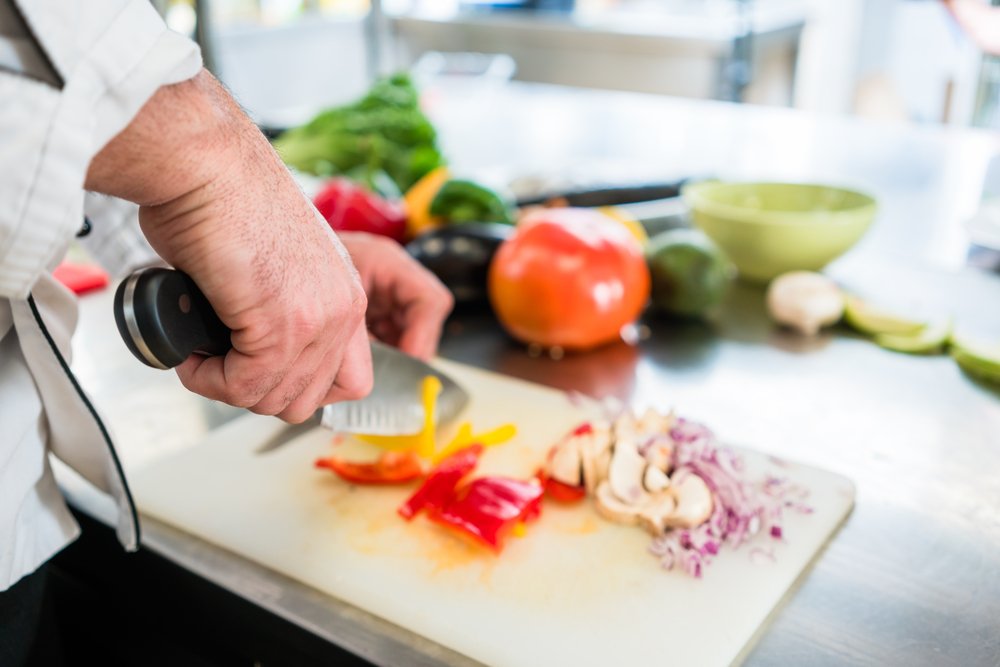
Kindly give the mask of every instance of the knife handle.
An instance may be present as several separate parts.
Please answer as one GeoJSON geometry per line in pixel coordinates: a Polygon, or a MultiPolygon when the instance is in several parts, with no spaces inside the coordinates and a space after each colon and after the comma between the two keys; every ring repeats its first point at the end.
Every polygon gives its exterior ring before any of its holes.
{"type": "Polygon", "coordinates": [[[136,358],[153,368],[168,369],[177,366],[194,353],[210,356],[226,354],[231,348],[231,331],[218,317],[208,300],[190,277],[177,270],[162,268],[148,268],[133,273],[120,284],[115,294],[114,311],[117,327],[127,347],[136,358]]]}

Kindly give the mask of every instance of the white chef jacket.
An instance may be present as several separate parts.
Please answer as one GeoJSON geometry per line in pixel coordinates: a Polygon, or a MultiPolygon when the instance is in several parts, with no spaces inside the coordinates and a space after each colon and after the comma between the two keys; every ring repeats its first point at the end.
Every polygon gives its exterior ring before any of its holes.
{"type": "Polygon", "coordinates": [[[75,298],[47,273],[57,264],[84,220],[84,175],[93,156],[126,125],[159,87],[189,79],[201,69],[200,51],[190,40],[169,31],[147,0],[0,0],[0,592],[7,589],[71,542],[79,532],[54,481],[48,458],[50,452],[114,498],[119,508],[118,538],[128,550],[138,547],[138,522],[111,440],[92,405],[69,372],[70,338],[77,318],[75,298]]]}

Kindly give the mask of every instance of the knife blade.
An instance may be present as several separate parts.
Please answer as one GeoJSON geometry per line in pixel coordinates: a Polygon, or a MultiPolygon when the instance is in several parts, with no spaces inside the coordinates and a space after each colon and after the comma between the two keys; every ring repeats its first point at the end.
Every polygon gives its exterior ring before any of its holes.
{"type": "MultiPolygon", "coordinates": [[[[137,359],[154,368],[167,369],[175,367],[193,353],[210,356],[225,354],[231,347],[230,330],[221,321],[195,282],[186,274],[172,269],[148,268],[133,273],[118,286],[114,302],[114,313],[119,332],[128,348],[137,359]]],[[[468,394],[451,378],[431,366],[392,347],[372,340],[371,347],[374,380],[372,392],[366,398],[323,406],[300,428],[288,426],[260,450],[271,450],[319,424],[336,431],[382,435],[407,435],[419,432],[424,425],[424,408],[419,396],[419,385],[427,375],[435,375],[443,384],[434,418],[438,425],[456,418],[468,402],[468,394]]]]}

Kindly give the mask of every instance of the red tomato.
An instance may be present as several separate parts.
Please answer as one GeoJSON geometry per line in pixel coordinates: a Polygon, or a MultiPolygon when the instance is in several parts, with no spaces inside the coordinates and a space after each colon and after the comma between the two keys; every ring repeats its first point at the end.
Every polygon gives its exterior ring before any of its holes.
{"type": "Polygon", "coordinates": [[[406,230],[406,215],[402,204],[384,199],[355,182],[345,178],[334,178],[315,197],[313,203],[335,231],[360,231],[389,237],[399,242],[403,242],[406,230]]]}
{"type": "Polygon", "coordinates": [[[409,451],[401,452],[389,451],[382,454],[379,459],[374,462],[362,463],[347,461],[336,457],[318,459],[315,463],[316,468],[328,468],[346,481],[358,484],[399,484],[421,477],[424,473],[422,461],[415,453],[409,451]]]}
{"type": "Polygon", "coordinates": [[[524,342],[576,350],[586,350],[618,339],[622,328],[636,319],[648,301],[650,289],[650,277],[640,244],[626,229],[598,212],[586,209],[565,208],[540,210],[524,218],[511,238],[501,245],[491,264],[489,275],[490,300],[500,321],[510,334],[524,342]]]}

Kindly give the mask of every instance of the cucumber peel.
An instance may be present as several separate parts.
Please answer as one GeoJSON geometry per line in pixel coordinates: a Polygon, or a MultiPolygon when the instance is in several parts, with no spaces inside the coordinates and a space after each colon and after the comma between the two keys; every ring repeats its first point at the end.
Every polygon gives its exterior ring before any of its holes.
{"type": "Polygon", "coordinates": [[[896,314],[874,306],[854,296],[848,296],[845,302],[844,321],[855,330],[868,335],[913,336],[921,334],[927,327],[926,323],[904,318],[896,314]]]}
{"type": "Polygon", "coordinates": [[[913,334],[897,334],[883,333],[874,335],[874,341],[880,346],[887,349],[900,352],[914,354],[930,354],[939,352],[946,346],[951,336],[953,326],[952,321],[948,319],[934,324],[928,325],[913,334]]]}
{"type": "Polygon", "coordinates": [[[1000,384],[1000,343],[987,343],[959,338],[952,338],[951,355],[958,365],[968,374],[980,379],[991,383],[1000,384]]]}

